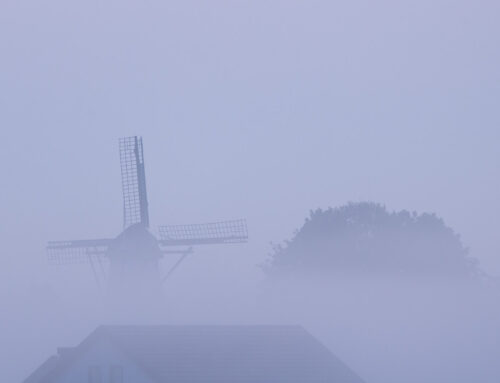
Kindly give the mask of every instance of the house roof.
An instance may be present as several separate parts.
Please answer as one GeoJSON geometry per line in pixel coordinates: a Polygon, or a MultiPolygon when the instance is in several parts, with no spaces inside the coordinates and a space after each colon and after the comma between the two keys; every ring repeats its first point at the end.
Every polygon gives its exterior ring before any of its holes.
{"type": "Polygon", "coordinates": [[[34,371],[24,380],[24,383],[38,383],[40,382],[59,365],[59,358],[56,356],[51,356],[34,371]]]}
{"type": "Polygon", "coordinates": [[[159,325],[155,326],[100,326],[69,355],[61,358],[60,363],[40,381],[51,381],[51,377],[71,365],[71,361],[78,357],[79,353],[101,339],[108,339],[126,354],[156,382],[197,383],[265,383],[269,382],[278,383],[363,383],[359,377],[311,335],[300,326],[180,326],[159,325]]]}

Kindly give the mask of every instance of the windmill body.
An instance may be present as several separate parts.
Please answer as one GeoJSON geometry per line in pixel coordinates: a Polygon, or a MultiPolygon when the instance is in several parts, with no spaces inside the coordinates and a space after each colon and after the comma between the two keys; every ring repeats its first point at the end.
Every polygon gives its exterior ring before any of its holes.
{"type": "Polygon", "coordinates": [[[144,225],[138,223],[130,226],[123,231],[117,238],[113,240],[108,249],[106,254],[109,260],[109,284],[110,292],[115,296],[123,295],[125,297],[129,297],[135,295],[139,297],[145,296],[152,297],[159,293],[161,285],[159,266],[159,262],[163,255],[156,239],[147,229],[144,225]]]}
{"type": "Polygon", "coordinates": [[[49,262],[55,264],[89,263],[98,284],[107,281],[109,290],[113,295],[127,298],[135,296],[138,300],[160,294],[162,281],[171,274],[192,251],[193,245],[240,243],[248,240],[246,220],[239,220],[200,224],[160,226],[158,239],[149,231],[149,217],[142,138],[135,136],[120,139],[120,157],[123,197],[123,232],[113,239],[76,240],[68,241],[52,241],[47,244],[47,251],[49,262]],[[166,254],[171,255],[179,255],[178,259],[166,275],[161,276],[159,264],[166,254]]]}

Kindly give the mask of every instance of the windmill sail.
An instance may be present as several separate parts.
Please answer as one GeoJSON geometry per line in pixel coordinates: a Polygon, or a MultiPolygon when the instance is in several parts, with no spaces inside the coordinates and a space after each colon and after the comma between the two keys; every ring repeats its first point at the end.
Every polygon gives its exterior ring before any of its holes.
{"type": "Polygon", "coordinates": [[[87,263],[92,261],[92,258],[99,258],[99,260],[104,258],[107,250],[112,241],[109,239],[97,239],[95,240],[85,240],[63,241],[52,241],[48,242],[46,249],[49,263],[58,265],[67,264],[72,264],[87,263]]]}
{"type": "Polygon", "coordinates": [[[145,172],[143,151],[142,138],[137,136],[129,137],[121,138],[119,142],[120,150],[120,157],[124,210],[124,229],[134,224],[140,223],[149,228],[149,218],[145,176],[145,172]]]}
{"type": "Polygon", "coordinates": [[[235,220],[200,224],[176,225],[167,225],[159,227],[160,240],[159,241],[161,246],[178,246],[189,245],[212,244],[240,243],[247,242],[248,235],[246,219],[235,220]]]}

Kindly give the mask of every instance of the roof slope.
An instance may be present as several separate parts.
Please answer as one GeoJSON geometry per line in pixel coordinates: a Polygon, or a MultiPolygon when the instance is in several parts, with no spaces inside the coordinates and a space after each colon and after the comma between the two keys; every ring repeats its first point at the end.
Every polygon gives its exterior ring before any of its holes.
{"type": "Polygon", "coordinates": [[[328,382],[349,383],[362,383],[361,379],[300,326],[103,326],[97,330],[107,335],[139,364],[149,371],[160,382],[191,383],[195,382],[238,383],[295,383],[324,383],[328,382]]]}
{"type": "Polygon", "coordinates": [[[55,355],[50,357],[35,370],[25,379],[23,383],[39,383],[43,379],[56,368],[58,367],[59,362],[59,358],[55,355]]]}
{"type": "Polygon", "coordinates": [[[126,354],[156,382],[161,383],[336,383],[364,383],[359,377],[311,335],[300,326],[175,326],[168,325],[144,326],[120,326],[100,326],[67,356],[59,358],[59,363],[44,374],[35,374],[40,378],[28,382],[50,382],[60,373],[70,367],[80,354],[97,342],[108,340],[126,354]]]}

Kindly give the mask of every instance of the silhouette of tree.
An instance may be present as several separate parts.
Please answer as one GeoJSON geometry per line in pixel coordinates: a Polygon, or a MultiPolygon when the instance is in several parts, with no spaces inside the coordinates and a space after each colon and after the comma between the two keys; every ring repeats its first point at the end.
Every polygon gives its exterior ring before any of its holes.
{"type": "Polygon", "coordinates": [[[305,274],[310,272],[343,273],[369,273],[374,274],[448,276],[463,278],[469,278],[479,275],[477,262],[468,256],[468,251],[462,244],[459,236],[434,214],[419,214],[406,211],[390,212],[382,205],[370,202],[350,203],[341,207],[312,211],[300,230],[296,231],[292,239],[281,245],[274,246],[269,262],[263,267],[268,274],[305,274]]]}

